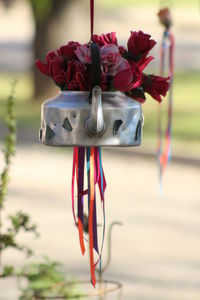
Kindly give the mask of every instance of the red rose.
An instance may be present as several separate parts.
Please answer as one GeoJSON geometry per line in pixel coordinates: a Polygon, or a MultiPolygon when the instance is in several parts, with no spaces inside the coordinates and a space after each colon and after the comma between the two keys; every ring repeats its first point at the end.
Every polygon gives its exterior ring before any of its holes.
{"type": "Polygon", "coordinates": [[[57,85],[59,85],[61,88],[65,86],[66,74],[67,73],[63,70],[61,70],[61,71],[57,73],[54,77],[55,78],[53,78],[57,85]]]}
{"type": "Polygon", "coordinates": [[[128,91],[129,88],[131,83],[132,83],[133,78],[133,74],[131,66],[128,66],[130,67],[126,69],[121,71],[116,74],[113,80],[113,84],[115,89],[120,91],[123,92],[128,91]]]}
{"type": "Polygon", "coordinates": [[[123,46],[119,46],[118,49],[119,47],[119,52],[122,56],[127,54],[127,51],[125,47],[123,46]]]}
{"type": "Polygon", "coordinates": [[[164,96],[166,96],[166,94],[169,88],[170,84],[169,82],[170,78],[171,77],[163,77],[152,75],[144,75],[143,78],[142,83],[143,91],[149,94],[156,100],[159,102],[163,101],[162,100],[161,95],[164,96]]]}
{"type": "Polygon", "coordinates": [[[113,80],[114,88],[122,92],[127,92],[132,90],[133,89],[140,87],[142,82],[142,72],[137,68],[132,68],[130,64],[129,66],[130,67],[117,73],[113,80]]]}
{"type": "Polygon", "coordinates": [[[75,91],[79,90],[78,84],[77,84],[75,80],[73,81],[71,81],[68,85],[68,87],[67,87],[69,91],[75,91]]]}
{"type": "Polygon", "coordinates": [[[66,57],[67,59],[71,59],[76,58],[75,50],[76,50],[79,45],[80,47],[80,43],[71,41],[72,42],[70,42],[66,45],[61,46],[58,50],[58,55],[66,57]]]}
{"type": "Polygon", "coordinates": [[[79,90],[84,91],[88,89],[87,82],[87,70],[85,65],[80,62],[76,60],[71,60],[68,62],[68,66],[66,74],[66,83],[69,90],[79,90]]]}
{"type": "Polygon", "coordinates": [[[109,83],[106,76],[101,75],[100,88],[101,86],[102,91],[105,91],[109,90],[109,83]]]}
{"type": "Polygon", "coordinates": [[[39,60],[37,59],[35,62],[36,65],[39,71],[43,74],[47,76],[49,76],[49,73],[48,66],[39,60]]]}
{"type": "Polygon", "coordinates": [[[109,44],[116,44],[117,46],[117,40],[115,31],[110,33],[99,35],[93,35],[92,37],[92,41],[100,46],[103,46],[109,44]]]}
{"type": "Polygon", "coordinates": [[[150,39],[151,37],[150,35],[146,34],[141,31],[135,32],[137,31],[131,31],[131,35],[128,41],[128,52],[132,54],[134,60],[138,61],[139,60],[144,57],[146,57],[150,50],[154,47],[156,43],[154,40],[150,39]]]}
{"type": "Polygon", "coordinates": [[[64,84],[64,59],[58,55],[55,51],[50,51],[52,52],[48,52],[46,56],[46,63],[41,62],[40,60],[36,60],[36,65],[40,71],[44,74],[48,76],[51,76],[53,80],[54,80],[56,84],[60,85],[64,84]]]}
{"type": "Polygon", "coordinates": [[[41,62],[40,60],[36,60],[36,62],[35,62],[37,67],[41,73],[45,74],[43,75],[51,76],[49,70],[49,61],[57,57],[57,53],[54,51],[49,51],[46,55],[46,63],[41,62]]]}
{"type": "Polygon", "coordinates": [[[132,60],[128,61],[124,60],[128,63],[127,67],[122,70],[119,70],[119,71],[114,78],[113,83],[114,81],[114,87],[122,92],[127,92],[137,88],[141,86],[142,82],[143,74],[142,72],[153,58],[152,56],[151,56],[147,58],[143,58],[140,62],[137,62],[137,63],[132,60]]]}
{"type": "Polygon", "coordinates": [[[62,57],[57,57],[51,60],[49,60],[49,73],[51,77],[52,75],[53,80],[57,83],[60,83],[56,81],[56,79],[59,74],[60,73],[64,71],[64,61],[62,57]]]}

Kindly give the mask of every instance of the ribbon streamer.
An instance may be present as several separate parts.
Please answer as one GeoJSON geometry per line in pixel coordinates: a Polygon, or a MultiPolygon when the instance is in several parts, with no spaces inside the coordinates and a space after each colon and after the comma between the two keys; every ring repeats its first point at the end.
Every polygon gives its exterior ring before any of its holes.
{"type": "Polygon", "coordinates": [[[91,25],[91,38],[92,38],[94,30],[94,0],[90,0],[90,19],[91,23],[90,21],[91,25]]]}
{"type": "Polygon", "coordinates": [[[161,65],[160,70],[161,76],[164,76],[165,71],[166,67],[166,61],[168,57],[168,76],[170,76],[170,83],[168,108],[167,125],[166,129],[164,133],[162,131],[162,105],[159,106],[158,119],[158,136],[157,153],[159,168],[159,176],[160,186],[162,190],[162,177],[165,169],[167,165],[171,158],[171,154],[172,124],[173,101],[173,86],[174,64],[174,36],[171,32],[169,28],[166,28],[163,34],[163,38],[161,50],[161,65]],[[163,142],[164,144],[164,149],[163,146],[163,142]],[[163,137],[164,134],[164,139],[163,137]]]}
{"type": "Polygon", "coordinates": [[[74,147],[73,157],[72,178],[72,210],[75,223],[78,228],[79,236],[79,240],[81,251],[84,256],[85,253],[84,230],[88,232],[89,236],[89,249],[90,265],[91,281],[94,287],[96,284],[95,269],[96,265],[100,262],[100,269],[101,267],[101,261],[104,241],[105,231],[105,212],[104,195],[106,187],[106,182],[102,165],[101,152],[101,147],[74,147]],[[97,231],[96,190],[96,185],[98,185],[101,201],[103,209],[103,218],[104,220],[102,241],[100,254],[99,252],[97,231]],[[84,196],[88,195],[88,228],[86,228],[86,224],[84,224],[84,196]],[[75,210],[75,198],[74,194],[75,178],[76,178],[78,196],[77,197],[77,212],[78,220],[76,219],[75,210]],[[87,167],[87,179],[88,186],[86,190],[84,190],[85,157],[86,155],[87,167]],[[95,264],[94,260],[94,251],[98,254],[99,258],[95,264]]]}

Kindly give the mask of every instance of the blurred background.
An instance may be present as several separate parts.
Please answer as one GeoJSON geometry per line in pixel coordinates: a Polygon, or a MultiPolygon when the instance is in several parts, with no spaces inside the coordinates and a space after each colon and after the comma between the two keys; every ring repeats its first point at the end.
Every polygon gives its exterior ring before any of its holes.
{"type": "MultiPolygon", "coordinates": [[[[112,245],[112,263],[108,272],[108,277],[122,282],[124,286],[124,299],[153,300],[200,299],[200,192],[199,188],[200,176],[200,41],[200,4],[198,0],[181,0],[167,1],[145,0],[96,0],[95,15],[95,33],[99,34],[116,31],[119,42],[125,46],[131,30],[142,30],[150,34],[158,42],[153,51],[154,59],[149,68],[152,73],[159,72],[160,45],[163,29],[158,22],[157,13],[161,6],[170,5],[173,17],[173,29],[176,41],[175,56],[174,101],[172,156],[172,161],[167,169],[163,179],[163,194],[159,193],[158,173],[155,155],[156,149],[158,104],[149,97],[143,107],[145,121],[142,146],[137,149],[109,149],[104,151],[104,165],[108,184],[106,196],[108,225],[113,220],[123,221],[124,225],[114,231],[112,245]]],[[[6,132],[4,121],[7,98],[10,92],[13,79],[18,79],[15,93],[17,120],[17,153],[11,173],[11,184],[6,208],[8,212],[24,206],[38,224],[42,234],[40,240],[35,242],[33,246],[38,253],[50,255],[64,263],[66,273],[75,277],[89,278],[88,262],[83,260],[79,251],[78,238],[71,215],[70,190],[72,156],[70,151],[46,148],[38,144],[38,130],[40,126],[40,108],[42,101],[58,92],[51,79],[46,78],[35,69],[34,62],[36,58],[44,60],[46,52],[70,41],[87,42],[90,34],[89,11],[89,0],[0,0],[0,139],[2,140],[6,132]]],[[[17,299],[14,283],[9,283],[14,287],[8,291],[8,286],[4,284],[0,292],[0,300],[17,299]]],[[[9,263],[22,264],[24,260],[10,252],[4,257],[9,263]]],[[[167,97],[162,108],[166,110],[167,97]]]]}

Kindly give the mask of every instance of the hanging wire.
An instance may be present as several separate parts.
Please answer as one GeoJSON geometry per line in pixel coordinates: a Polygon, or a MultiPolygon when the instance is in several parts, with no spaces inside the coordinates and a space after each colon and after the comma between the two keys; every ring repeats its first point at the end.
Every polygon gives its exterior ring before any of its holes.
{"type": "Polygon", "coordinates": [[[91,23],[90,21],[91,29],[91,40],[94,32],[94,0],[90,0],[90,19],[91,23]]]}

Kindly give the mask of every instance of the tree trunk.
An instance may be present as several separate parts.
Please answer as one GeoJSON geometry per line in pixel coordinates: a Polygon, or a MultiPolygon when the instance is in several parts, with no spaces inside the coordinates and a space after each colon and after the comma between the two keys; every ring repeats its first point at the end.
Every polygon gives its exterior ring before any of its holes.
{"type": "MultiPolygon", "coordinates": [[[[45,61],[45,56],[47,52],[51,50],[50,35],[52,23],[51,20],[47,20],[44,22],[38,22],[36,25],[35,31],[34,52],[34,60],[39,59],[43,61],[45,61]]],[[[54,86],[50,78],[40,73],[38,69],[34,66],[33,71],[34,79],[33,77],[34,83],[34,99],[39,100],[42,96],[47,95],[45,96],[50,95],[52,90],[54,86]]]]}
{"type": "MultiPolygon", "coordinates": [[[[43,19],[38,18],[35,11],[33,10],[35,22],[35,29],[34,52],[34,60],[39,59],[45,62],[45,56],[47,52],[54,49],[54,44],[52,40],[52,29],[55,25],[56,21],[60,14],[67,6],[72,0],[51,0],[51,8],[49,14],[43,19]]],[[[56,88],[52,80],[48,77],[40,73],[34,65],[33,77],[34,75],[34,99],[39,100],[43,96],[52,96],[56,88]]]]}

